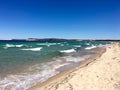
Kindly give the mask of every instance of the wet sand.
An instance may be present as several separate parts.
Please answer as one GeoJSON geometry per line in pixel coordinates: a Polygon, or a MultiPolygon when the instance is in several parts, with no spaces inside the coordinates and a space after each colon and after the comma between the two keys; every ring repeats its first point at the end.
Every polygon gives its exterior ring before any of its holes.
{"type": "Polygon", "coordinates": [[[92,57],[86,60],[81,62],[79,66],[69,70],[65,71],[62,72],[50,78],[46,81],[42,83],[40,83],[33,87],[27,90],[120,90],[120,43],[115,43],[111,45],[108,45],[102,49],[92,57]]]}

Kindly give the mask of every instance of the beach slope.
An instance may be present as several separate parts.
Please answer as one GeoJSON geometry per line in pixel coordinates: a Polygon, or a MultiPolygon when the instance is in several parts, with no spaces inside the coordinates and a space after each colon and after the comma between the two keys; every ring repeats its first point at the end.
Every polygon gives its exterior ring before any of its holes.
{"type": "Polygon", "coordinates": [[[80,66],[75,68],[67,73],[60,75],[57,79],[56,77],[50,80],[46,83],[38,85],[29,89],[30,90],[120,90],[120,43],[114,43],[114,44],[106,46],[106,51],[100,56],[96,58],[94,58],[94,61],[88,63],[82,67],[80,66]]]}

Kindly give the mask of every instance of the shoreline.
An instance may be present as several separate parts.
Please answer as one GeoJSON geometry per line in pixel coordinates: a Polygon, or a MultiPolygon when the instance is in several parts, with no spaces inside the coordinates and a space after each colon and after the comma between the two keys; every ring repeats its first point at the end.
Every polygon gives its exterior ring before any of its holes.
{"type": "Polygon", "coordinates": [[[106,52],[106,47],[105,46],[101,47],[99,52],[97,52],[92,56],[80,62],[79,61],[79,65],[75,67],[71,68],[67,70],[62,71],[59,73],[49,78],[45,81],[41,83],[41,82],[32,87],[26,90],[50,90],[48,89],[42,89],[44,88],[49,85],[49,84],[54,83],[58,80],[58,82],[60,78],[61,79],[65,77],[63,76],[70,75],[72,73],[73,73],[79,69],[81,69],[85,67],[89,64],[93,62],[98,58],[104,53],[106,52]]]}

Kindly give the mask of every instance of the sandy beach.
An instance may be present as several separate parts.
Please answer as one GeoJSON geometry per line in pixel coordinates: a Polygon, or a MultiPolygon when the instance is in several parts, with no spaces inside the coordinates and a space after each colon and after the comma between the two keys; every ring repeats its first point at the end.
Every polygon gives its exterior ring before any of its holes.
{"type": "Polygon", "coordinates": [[[102,50],[93,57],[80,63],[81,64],[77,67],[73,69],[66,71],[62,72],[59,74],[49,79],[45,82],[38,84],[35,86],[29,89],[30,90],[120,90],[120,43],[113,43],[113,44],[105,46],[102,50]]]}

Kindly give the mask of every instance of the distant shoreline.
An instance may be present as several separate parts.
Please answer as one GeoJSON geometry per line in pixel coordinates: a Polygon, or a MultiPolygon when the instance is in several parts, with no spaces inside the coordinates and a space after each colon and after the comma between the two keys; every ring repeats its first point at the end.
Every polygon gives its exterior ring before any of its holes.
{"type": "Polygon", "coordinates": [[[48,42],[55,41],[61,42],[68,41],[105,41],[116,42],[120,41],[120,40],[108,39],[68,39],[54,38],[30,38],[26,39],[15,39],[7,40],[3,40],[1,39],[0,41],[22,41],[35,42],[33,41],[44,42],[42,41],[46,42],[44,41],[48,42]]]}

